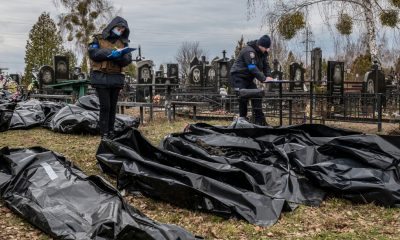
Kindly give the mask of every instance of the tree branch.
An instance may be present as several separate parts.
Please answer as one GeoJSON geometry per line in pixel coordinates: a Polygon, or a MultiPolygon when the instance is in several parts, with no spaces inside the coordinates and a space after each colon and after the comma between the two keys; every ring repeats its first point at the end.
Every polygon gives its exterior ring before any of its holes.
{"type": "Polygon", "coordinates": [[[385,11],[380,5],[378,1],[376,0],[374,0],[374,1],[376,5],[377,7],[378,5],[378,7],[381,11],[385,11]]]}
{"type": "Polygon", "coordinates": [[[298,4],[295,3],[292,7],[289,7],[289,6],[282,3],[282,10],[283,8],[285,13],[286,12],[298,11],[304,8],[321,3],[334,2],[351,3],[363,7],[361,8],[365,8],[366,6],[363,1],[351,0],[316,0],[312,1],[306,1],[302,3],[298,4]]]}

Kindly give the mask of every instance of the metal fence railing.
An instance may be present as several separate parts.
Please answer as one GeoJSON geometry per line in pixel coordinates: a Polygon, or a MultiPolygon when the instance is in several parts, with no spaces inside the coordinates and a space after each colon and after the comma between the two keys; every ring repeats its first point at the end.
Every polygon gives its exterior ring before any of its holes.
{"type": "MultiPolygon", "coordinates": [[[[328,121],[357,122],[366,123],[373,123],[378,125],[378,130],[381,131],[383,122],[400,123],[400,91],[389,91],[385,93],[370,94],[359,91],[346,91],[342,94],[330,94],[325,90],[316,92],[312,82],[308,82],[307,90],[302,92],[287,92],[290,81],[283,81],[275,84],[279,84],[279,91],[271,92],[265,92],[264,96],[262,100],[263,111],[267,117],[279,119],[279,125],[283,125],[283,123],[291,124],[300,122],[304,122],[312,123],[317,121],[321,123],[328,121]]],[[[203,89],[192,91],[188,89],[175,88],[168,94],[171,101],[192,102],[205,102],[210,103],[206,106],[202,106],[197,109],[198,119],[202,117],[221,117],[229,118],[235,116],[238,112],[238,96],[235,94],[221,95],[220,93],[207,89],[203,89]]],[[[181,104],[176,110],[182,112],[191,108],[181,104]]],[[[160,106],[167,105],[167,98],[161,99],[160,106]]],[[[357,85],[357,88],[361,88],[362,83],[351,83],[357,85]]],[[[160,93],[164,92],[164,89],[159,89],[160,93]]]]}

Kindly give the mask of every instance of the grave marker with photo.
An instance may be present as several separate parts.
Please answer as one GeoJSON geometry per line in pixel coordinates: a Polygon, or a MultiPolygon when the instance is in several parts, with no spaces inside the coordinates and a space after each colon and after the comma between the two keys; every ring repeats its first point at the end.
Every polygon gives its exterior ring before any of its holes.
{"type": "MultiPolygon", "coordinates": [[[[282,69],[280,64],[278,60],[276,59],[274,59],[273,64],[273,71],[271,72],[272,78],[280,80],[283,80],[283,72],[280,70],[282,69]]],[[[269,91],[272,92],[279,92],[280,86],[280,84],[278,83],[273,83],[269,84],[269,91]]]]}
{"type": "Polygon", "coordinates": [[[54,56],[54,68],[55,80],[56,82],[60,80],[69,80],[69,58],[66,56],[54,56]]]}
{"type": "Polygon", "coordinates": [[[327,90],[328,94],[333,95],[338,95],[343,96],[344,92],[344,62],[334,61],[328,61],[327,78],[327,90]]]}
{"type": "Polygon", "coordinates": [[[305,71],[303,67],[298,63],[292,63],[290,66],[290,80],[292,81],[290,84],[290,91],[293,92],[304,92],[304,75],[305,71]]]}

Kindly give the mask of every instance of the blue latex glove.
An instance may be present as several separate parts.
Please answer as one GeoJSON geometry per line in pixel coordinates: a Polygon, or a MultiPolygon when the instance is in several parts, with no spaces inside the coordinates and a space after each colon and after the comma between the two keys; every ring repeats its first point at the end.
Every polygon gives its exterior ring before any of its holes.
{"type": "Polygon", "coordinates": [[[111,54],[108,56],[107,57],[111,59],[117,58],[121,56],[122,54],[122,52],[118,50],[112,50],[111,54]]]}

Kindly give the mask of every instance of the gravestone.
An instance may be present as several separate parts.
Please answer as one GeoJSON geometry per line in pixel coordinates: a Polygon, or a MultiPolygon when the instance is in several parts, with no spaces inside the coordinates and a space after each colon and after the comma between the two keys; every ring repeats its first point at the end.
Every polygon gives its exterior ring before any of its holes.
{"type": "Polygon", "coordinates": [[[164,82],[165,78],[163,76],[163,72],[161,71],[156,71],[155,74],[155,83],[158,84],[165,84],[165,80],[164,82]]]}
{"type": "Polygon", "coordinates": [[[386,87],[385,76],[384,72],[380,69],[378,64],[376,63],[372,66],[371,70],[366,73],[364,77],[363,88],[363,93],[375,94],[380,93],[386,93],[386,87]]]}
{"type": "Polygon", "coordinates": [[[196,55],[195,57],[193,57],[190,63],[190,68],[194,67],[195,66],[202,64],[201,63],[197,57],[196,55]]]}
{"type": "Polygon", "coordinates": [[[290,84],[290,91],[295,92],[303,92],[304,90],[304,75],[305,71],[303,67],[298,63],[291,63],[290,66],[290,80],[292,81],[290,84]]]}
{"type": "MultiPolygon", "coordinates": [[[[158,84],[178,84],[179,82],[179,65],[174,63],[169,63],[171,64],[162,64],[159,69],[155,74],[155,83],[158,84]]],[[[165,87],[160,86],[156,86],[155,91],[156,89],[156,95],[165,91],[165,87]]]]}
{"type": "Polygon", "coordinates": [[[218,63],[217,67],[218,87],[219,88],[231,89],[230,84],[230,80],[229,82],[230,76],[230,69],[232,65],[230,60],[226,57],[226,52],[224,49],[222,59],[218,60],[217,63],[218,63]]]}
{"type": "Polygon", "coordinates": [[[203,69],[202,65],[195,65],[190,69],[189,80],[189,86],[198,87],[202,87],[204,86],[203,81],[203,69]]]}
{"type": "Polygon", "coordinates": [[[162,63],[159,68],[159,70],[161,73],[161,77],[165,77],[165,67],[162,63]]]}
{"type": "Polygon", "coordinates": [[[221,61],[219,65],[219,75],[221,79],[229,78],[229,65],[227,61],[221,61]]]}
{"type": "Polygon", "coordinates": [[[79,73],[77,80],[83,80],[87,79],[86,74],[85,73],[81,73],[80,75],[79,73]]]}
{"type": "Polygon", "coordinates": [[[79,74],[81,74],[82,70],[81,72],[81,67],[75,67],[73,71],[73,79],[76,79],[79,74]]]}
{"type": "Polygon", "coordinates": [[[142,60],[144,61],[139,61],[137,64],[137,74],[138,84],[152,84],[153,82],[152,68],[154,64],[153,65],[153,61],[149,60],[142,60]]]}
{"type": "Polygon", "coordinates": [[[158,71],[155,72],[155,83],[158,84],[165,84],[166,79],[165,76],[166,75],[165,72],[165,66],[162,64],[161,64],[158,71]]]}
{"type": "Polygon", "coordinates": [[[175,64],[167,64],[167,77],[172,78],[179,78],[179,65],[174,63],[175,64]]]}
{"type": "Polygon", "coordinates": [[[86,76],[83,72],[82,74],[81,67],[75,67],[72,75],[72,79],[75,80],[82,80],[86,79],[86,76]]]}
{"type": "MultiPolygon", "coordinates": [[[[153,65],[154,67],[153,61],[149,60],[144,60],[137,62],[136,74],[137,78],[137,84],[153,84],[153,65]]],[[[136,86],[136,99],[134,99],[138,102],[148,102],[150,101],[149,96],[150,96],[149,87],[147,86],[136,86]]]]}
{"type": "Polygon", "coordinates": [[[333,95],[338,95],[343,96],[344,92],[344,62],[332,61],[328,61],[327,78],[327,90],[328,94],[333,95]]]}
{"type": "Polygon", "coordinates": [[[49,85],[54,84],[56,83],[55,79],[55,75],[54,70],[51,66],[45,65],[39,69],[38,75],[39,87],[42,90],[45,85],[49,85]]]}
{"type": "Polygon", "coordinates": [[[205,65],[206,64],[205,57],[201,57],[203,61],[199,61],[198,57],[194,57],[190,63],[190,68],[187,86],[193,90],[200,90],[205,87],[206,75],[205,77],[206,72],[205,65]]]}
{"type": "Polygon", "coordinates": [[[322,50],[319,48],[314,48],[311,53],[311,77],[312,81],[318,85],[321,85],[322,81],[322,50]]]}
{"type": "Polygon", "coordinates": [[[178,84],[179,80],[179,65],[177,64],[167,64],[167,77],[168,79],[171,84],[178,84]]]}
{"type": "Polygon", "coordinates": [[[194,57],[190,63],[190,71],[185,85],[192,90],[204,90],[212,92],[217,92],[219,88],[224,88],[229,89],[230,83],[229,84],[230,70],[231,65],[229,59],[225,57],[227,51],[223,51],[224,56],[221,60],[217,57],[215,58],[209,63],[203,55],[200,61],[197,57],[194,57]]]}
{"type": "MultiPolygon", "coordinates": [[[[164,84],[166,83],[166,79],[164,75],[163,67],[162,66],[164,65],[160,65],[160,69],[162,69],[155,72],[155,84],[165,85],[164,84]]],[[[160,94],[162,94],[164,92],[164,88],[159,86],[155,86],[155,95],[160,94]]]]}
{"type": "Polygon", "coordinates": [[[206,66],[205,67],[205,75],[206,79],[205,86],[208,87],[213,88],[211,89],[216,90],[218,86],[217,77],[216,71],[213,65],[208,65],[206,66]]]}
{"type": "Polygon", "coordinates": [[[68,80],[69,78],[69,58],[66,56],[54,56],[54,73],[56,83],[57,81],[68,80]]]}
{"type": "MultiPolygon", "coordinates": [[[[366,94],[383,94],[382,105],[384,107],[386,107],[386,88],[385,75],[384,73],[377,62],[374,62],[373,66],[372,64],[371,70],[367,72],[364,76],[363,86],[363,90],[362,92],[366,94]]],[[[369,112],[373,111],[374,108],[376,103],[373,99],[369,99],[367,98],[362,101],[362,103],[364,107],[364,111],[369,112]]]]}
{"type": "MultiPolygon", "coordinates": [[[[278,60],[276,59],[274,59],[273,64],[273,71],[271,72],[272,78],[280,80],[284,79],[283,78],[283,73],[281,70],[281,66],[278,60]]],[[[270,83],[269,86],[269,91],[272,92],[279,92],[280,84],[278,83],[270,83]]]]}

